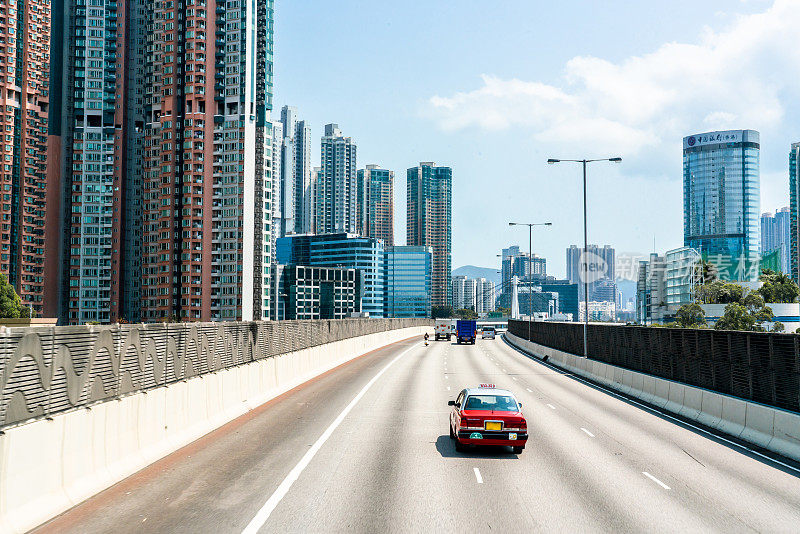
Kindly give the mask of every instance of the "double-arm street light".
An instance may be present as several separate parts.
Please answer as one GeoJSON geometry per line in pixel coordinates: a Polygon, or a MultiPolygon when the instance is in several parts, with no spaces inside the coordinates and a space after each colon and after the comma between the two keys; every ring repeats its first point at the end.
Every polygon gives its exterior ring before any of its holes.
{"type": "Polygon", "coordinates": [[[584,357],[588,357],[587,335],[589,310],[588,307],[588,268],[587,263],[588,259],[587,255],[588,251],[587,212],[587,184],[586,173],[587,163],[602,161],[621,163],[622,157],[611,157],[613,158],[589,159],[584,159],[580,160],[574,159],[548,159],[546,163],[551,164],[566,162],[582,163],[583,175],[583,190],[584,240],[583,257],[581,261],[584,285],[584,314],[583,335],[584,357]]]}
{"type": "Polygon", "coordinates": [[[529,261],[528,263],[530,271],[528,276],[529,310],[528,318],[529,316],[528,341],[531,337],[532,306],[532,279],[534,267],[533,264],[532,239],[532,228],[535,226],[551,226],[552,222],[536,223],[526,223],[508,222],[509,226],[528,226],[529,230],[529,261]]]}

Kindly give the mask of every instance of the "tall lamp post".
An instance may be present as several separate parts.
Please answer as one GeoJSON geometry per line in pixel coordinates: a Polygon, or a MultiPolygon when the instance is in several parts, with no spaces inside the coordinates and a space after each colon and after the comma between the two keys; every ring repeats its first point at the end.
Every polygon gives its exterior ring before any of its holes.
{"type": "Polygon", "coordinates": [[[528,263],[530,271],[528,276],[529,302],[529,312],[528,316],[529,318],[528,339],[530,342],[531,338],[532,306],[532,277],[534,268],[533,265],[532,238],[532,228],[535,226],[551,226],[552,222],[536,223],[526,223],[508,222],[509,226],[527,226],[529,229],[529,259],[528,263]]]}
{"type": "Polygon", "coordinates": [[[588,243],[587,220],[587,182],[586,173],[587,163],[602,161],[621,163],[622,157],[611,157],[613,158],[589,159],[584,159],[580,160],[574,159],[548,159],[546,163],[551,164],[566,162],[582,163],[583,175],[583,212],[584,234],[583,263],[584,299],[584,314],[583,335],[584,357],[588,357],[587,331],[588,327],[588,281],[587,264],[588,243]]]}

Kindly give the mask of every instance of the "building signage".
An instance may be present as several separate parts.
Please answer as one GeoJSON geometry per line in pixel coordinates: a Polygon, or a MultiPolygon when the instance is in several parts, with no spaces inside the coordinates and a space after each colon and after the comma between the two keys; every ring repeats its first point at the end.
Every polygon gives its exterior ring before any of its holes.
{"type": "Polygon", "coordinates": [[[724,131],[712,132],[685,137],[683,140],[683,149],[710,144],[728,143],[741,142],[745,136],[745,131],[741,130],[734,130],[730,131],[724,131]]]}

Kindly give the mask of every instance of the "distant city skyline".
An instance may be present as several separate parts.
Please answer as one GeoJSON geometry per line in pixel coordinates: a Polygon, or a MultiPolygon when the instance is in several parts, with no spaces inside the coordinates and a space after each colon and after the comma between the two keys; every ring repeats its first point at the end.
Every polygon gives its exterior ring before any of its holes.
{"type": "MultiPolygon", "coordinates": [[[[609,243],[617,250],[643,255],[682,246],[681,138],[694,132],[731,128],[752,128],[762,133],[761,205],[758,213],[788,205],[786,149],[797,138],[794,126],[800,118],[800,83],[792,77],[773,78],[776,71],[791,71],[799,61],[792,53],[799,13],[789,2],[674,1],[666,5],[595,5],[578,1],[577,8],[511,0],[487,21],[486,34],[509,36],[488,42],[470,58],[433,45],[413,16],[414,9],[426,9],[439,37],[467,45],[459,27],[481,7],[467,0],[458,7],[410,1],[408,12],[377,4],[361,10],[348,3],[338,6],[317,5],[312,13],[301,3],[279,3],[276,7],[276,101],[298,106],[312,125],[314,139],[320,136],[324,123],[336,122],[359,142],[359,162],[377,162],[398,174],[415,161],[438,160],[451,165],[460,182],[453,192],[453,265],[495,266],[496,238],[506,242],[514,237],[503,225],[533,210],[555,223],[552,231],[535,239],[535,252],[549,259],[549,271],[560,277],[566,272],[562,248],[582,240],[580,170],[545,167],[547,157],[624,156],[621,166],[589,170],[589,241],[609,243]],[[342,45],[367,50],[350,64],[337,66],[331,53],[308,54],[309,50],[323,51],[332,39],[343,39],[342,45]],[[543,21],[568,13],[572,31],[565,35],[543,21]],[[362,72],[381,72],[379,85],[354,83],[362,72]],[[307,73],[336,82],[331,89],[320,92],[307,73]],[[560,107],[564,101],[592,111],[582,121],[580,113],[560,107]],[[379,69],[387,52],[397,58],[390,71],[379,69]],[[719,75],[705,75],[699,57],[705,57],[719,75]],[[552,54],[528,56],[520,51],[546,47],[552,54]],[[379,42],[385,49],[379,54],[363,44],[379,42]],[[342,32],[342,28],[365,28],[369,31],[342,32]],[[497,200],[490,205],[484,201],[487,195],[497,200]],[[619,29],[620,18],[631,22],[619,29]],[[617,207],[611,217],[606,207],[617,207]]],[[[395,241],[404,243],[405,190],[395,187],[395,241]]]]}

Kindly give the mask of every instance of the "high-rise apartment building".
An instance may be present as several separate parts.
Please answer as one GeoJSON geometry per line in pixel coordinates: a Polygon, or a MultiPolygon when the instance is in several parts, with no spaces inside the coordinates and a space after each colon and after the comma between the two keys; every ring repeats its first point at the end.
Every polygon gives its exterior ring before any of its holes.
{"type": "Polygon", "coordinates": [[[797,283],[800,283],[800,141],[792,144],[789,155],[789,181],[790,203],[790,245],[789,256],[790,258],[789,267],[792,279],[797,283]]]}
{"type": "Polygon", "coordinates": [[[464,275],[457,275],[452,277],[452,304],[454,309],[475,309],[477,288],[475,279],[468,278],[464,275]]]}
{"type": "Polygon", "coordinates": [[[491,281],[484,278],[479,278],[475,280],[476,287],[475,310],[478,314],[485,314],[494,310],[495,306],[495,284],[491,281]]]}
{"type": "Polygon", "coordinates": [[[20,296],[22,303],[30,308],[34,315],[41,315],[44,310],[43,296],[45,283],[44,269],[46,184],[49,165],[55,162],[48,160],[48,142],[51,11],[51,3],[46,0],[5,0],[0,6],[0,103],[2,109],[0,116],[2,131],[0,179],[2,186],[2,201],[0,205],[0,273],[5,274],[20,296]]]}
{"type": "Polygon", "coordinates": [[[762,213],[760,220],[760,251],[762,256],[778,251],[780,256],[779,263],[781,272],[790,274],[789,262],[790,258],[790,210],[787,206],[773,213],[768,212],[762,213]]]}
{"type": "Polygon", "coordinates": [[[409,245],[429,246],[433,249],[432,272],[432,306],[448,306],[452,301],[451,267],[452,225],[452,168],[437,166],[431,162],[422,162],[416,167],[407,169],[407,241],[409,245]]]}
{"type": "Polygon", "coordinates": [[[687,136],[683,140],[683,158],[684,246],[696,249],[700,254],[716,264],[722,278],[744,281],[755,281],[758,275],[759,245],[760,238],[759,225],[760,197],[759,158],[760,149],[759,132],[752,130],[728,130],[687,136]]]}
{"type": "Polygon", "coordinates": [[[281,135],[276,144],[275,160],[280,159],[280,173],[272,173],[277,184],[280,212],[280,226],[274,229],[282,236],[293,233],[308,233],[313,227],[313,214],[311,210],[313,193],[311,158],[311,130],[306,121],[298,120],[296,107],[284,106],[281,111],[280,127],[273,130],[273,136],[281,135]]]}
{"type": "Polygon", "coordinates": [[[344,137],[336,124],[327,124],[321,142],[321,169],[316,181],[316,212],[315,231],[320,234],[325,233],[347,232],[358,233],[357,213],[356,146],[351,137],[344,137]]]}
{"type": "Polygon", "coordinates": [[[393,233],[393,192],[394,172],[375,165],[367,165],[365,169],[357,170],[357,216],[359,231],[362,235],[383,240],[386,245],[390,246],[394,244],[393,233]]]}
{"type": "Polygon", "coordinates": [[[268,119],[272,93],[272,0],[246,0],[215,4],[213,12],[203,0],[187,0],[183,2],[148,2],[147,17],[147,54],[145,59],[142,239],[142,293],[143,319],[152,320],[169,317],[193,320],[247,320],[265,318],[269,308],[271,208],[271,125],[268,119]]]}
{"type": "Polygon", "coordinates": [[[57,22],[66,52],[61,65],[63,92],[58,105],[62,116],[63,164],[59,170],[65,216],[61,222],[63,243],[61,285],[61,318],[70,323],[98,322],[105,323],[124,319],[137,321],[141,318],[140,311],[144,98],[147,21],[147,4],[141,0],[119,5],[114,2],[91,5],[76,1],[67,3],[70,20],[57,22]]]}

